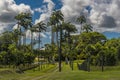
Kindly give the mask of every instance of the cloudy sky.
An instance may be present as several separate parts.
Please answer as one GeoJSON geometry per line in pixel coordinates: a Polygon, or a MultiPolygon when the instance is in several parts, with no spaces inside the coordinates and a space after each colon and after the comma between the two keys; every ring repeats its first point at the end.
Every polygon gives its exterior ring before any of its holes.
{"type": "MultiPolygon", "coordinates": [[[[78,24],[75,21],[76,18],[82,14],[84,14],[87,18],[88,23],[93,24],[91,25],[95,28],[93,29],[100,32],[109,32],[107,31],[114,32],[120,32],[120,9],[120,0],[0,0],[0,33],[4,32],[4,30],[10,30],[15,26],[16,22],[14,18],[16,15],[22,12],[29,12],[33,14],[33,22],[36,23],[40,21],[45,21],[46,23],[54,9],[60,9],[64,15],[66,21],[69,21],[76,25],[77,28],[79,28],[78,24]]],[[[46,38],[46,37],[50,37],[49,35],[49,31],[48,33],[42,34],[41,35],[46,38]]]]}

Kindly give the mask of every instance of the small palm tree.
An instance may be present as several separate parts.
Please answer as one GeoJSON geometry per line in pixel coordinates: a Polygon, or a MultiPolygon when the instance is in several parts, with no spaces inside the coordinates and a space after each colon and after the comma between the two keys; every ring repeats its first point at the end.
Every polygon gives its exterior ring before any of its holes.
{"type": "Polygon", "coordinates": [[[93,27],[89,24],[85,23],[87,24],[83,25],[83,31],[84,31],[88,33],[88,32],[93,31],[93,27]]]}
{"type": "Polygon", "coordinates": [[[85,22],[86,24],[86,19],[84,15],[79,16],[77,19],[77,23],[78,21],[81,25],[80,33],[81,33],[83,28],[82,27],[85,22]]]}
{"type": "MultiPolygon", "coordinates": [[[[41,43],[40,36],[40,32],[41,32],[45,31],[47,27],[46,28],[46,24],[42,21],[40,22],[35,25],[34,26],[37,33],[38,31],[39,35],[39,40],[38,47],[38,51],[40,48],[40,41],[41,43]]],[[[39,53],[38,55],[38,65],[39,63],[39,53]]],[[[40,71],[40,67],[39,65],[39,69],[40,71]]]]}
{"type": "Polygon", "coordinates": [[[76,25],[71,24],[70,22],[66,23],[64,21],[63,25],[64,29],[69,37],[70,35],[70,33],[75,33],[77,30],[75,26],[76,25]]]}

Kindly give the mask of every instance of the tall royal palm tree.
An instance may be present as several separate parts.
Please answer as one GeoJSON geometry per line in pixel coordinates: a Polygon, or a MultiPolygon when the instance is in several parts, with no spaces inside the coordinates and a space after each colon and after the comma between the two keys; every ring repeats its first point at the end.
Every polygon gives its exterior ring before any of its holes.
{"type": "Polygon", "coordinates": [[[51,20],[47,23],[52,26],[52,32],[51,30],[52,34],[51,43],[54,44],[54,32],[56,32],[56,40],[58,48],[59,58],[59,71],[61,71],[61,46],[60,46],[58,46],[59,42],[58,37],[58,32],[60,32],[60,45],[62,44],[61,43],[62,37],[61,39],[62,35],[62,29],[61,22],[65,21],[64,20],[62,12],[59,10],[58,11],[54,11],[51,16],[50,19],[51,20]]]}
{"type": "Polygon", "coordinates": [[[60,31],[60,27],[62,30],[61,21],[62,23],[64,21],[64,17],[61,11],[59,10],[54,12],[55,20],[55,25],[57,26],[54,26],[54,29],[56,33],[56,37],[57,47],[58,45],[58,32],[60,31]]]}
{"type": "Polygon", "coordinates": [[[64,21],[63,25],[64,29],[65,30],[68,37],[70,37],[70,33],[75,33],[77,30],[75,26],[76,25],[71,24],[70,22],[66,23],[64,21]]]}
{"type": "Polygon", "coordinates": [[[55,37],[54,33],[54,29],[53,29],[55,25],[55,16],[52,14],[49,20],[48,25],[49,26],[51,26],[51,44],[54,44],[54,35],[55,37]]]}
{"type": "MultiPolygon", "coordinates": [[[[26,46],[26,32],[28,28],[32,27],[32,17],[30,13],[22,13],[18,14],[15,18],[17,21],[18,19],[18,28],[20,24],[24,29],[24,36],[25,34],[24,39],[25,39],[24,43],[26,46]]],[[[21,27],[20,30],[21,32],[21,27]]]]}
{"type": "MultiPolygon", "coordinates": [[[[42,21],[38,23],[35,25],[36,33],[37,31],[39,35],[38,48],[39,51],[40,47],[40,41],[41,43],[40,36],[40,32],[41,32],[45,31],[47,27],[46,28],[46,24],[42,21]]],[[[38,55],[38,65],[39,63],[39,53],[38,55]]],[[[40,71],[40,67],[39,65],[39,69],[40,71]]]]}
{"type": "Polygon", "coordinates": [[[81,25],[80,32],[81,33],[83,28],[83,24],[86,23],[86,19],[84,15],[79,16],[77,19],[77,23],[78,21],[81,25]]]}
{"type": "Polygon", "coordinates": [[[21,33],[20,33],[19,29],[14,29],[12,33],[13,35],[13,40],[15,43],[18,49],[19,44],[19,40],[20,36],[21,33]]]}
{"type": "Polygon", "coordinates": [[[24,39],[25,39],[24,43],[26,46],[26,33],[29,28],[32,27],[32,17],[30,13],[24,13],[23,17],[24,15],[24,21],[23,25],[24,31],[24,37],[25,35],[24,39]]]}
{"type": "MultiPolygon", "coordinates": [[[[61,22],[62,21],[64,20],[62,12],[59,10],[55,11],[51,14],[51,15],[50,19],[48,23],[52,28],[51,30],[53,31],[51,31],[52,33],[51,43],[54,43],[54,32],[56,32],[56,43],[58,40],[58,33],[60,29],[59,30],[61,22]]],[[[57,43],[57,45],[58,45],[58,44],[57,43]]]]}
{"type": "Polygon", "coordinates": [[[83,25],[83,31],[84,31],[88,33],[88,32],[93,31],[93,27],[89,24],[85,23],[87,24],[83,25]]]}
{"type": "Polygon", "coordinates": [[[45,23],[42,21],[40,22],[35,25],[36,31],[37,32],[39,33],[39,41],[38,45],[39,43],[38,48],[40,48],[40,41],[41,43],[40,38],[40,32],[46,31],[46,27],[47,28],[45,23]]]}
{"type": "MultiPolygon", "coordinates": [[[[66,34],[65,35],[67,39],[68,47],[69,45],[69,50],[67,51],[70,51],[66,53],[72,52],[71,51],[71,41],[72,43],[71,38],[70,34],[72,33],[75,33],[77,30],[75,26],[76,25],[74,25],[69,22],[68,23],[64,23],[63,28],[64,26],[64,30],[67,32],[65,32],[66,34]]],[[[68,62],[68,56],[66,56],[65,60],[66,58],[66,61],[67,65],[68,64],[67,60],[68,62]]],[[[73,59],[71,57],[71,62],[73,62],[73,59]]],[[[73,71],[73,67],[72,65],[72,69],[73,71]]],[[[67,55],[68,55],[68,54],[67,53],[67,55]]]]}
{"type": "Polygon", "coordinates": [[[64,17],[61,11],[59,9],[57,12],[56,10],[54,14],[55,18],[56,22],[55,21],[56,27],[56,40],[58,48],[59,58],[59,72],[61,72],[61,59],[62,47],[61,48],[62,40],[62,29],[63,31],[62,24],[63,20],[64,22],[64,17]],[[58,31],[60,34],[60,42],[58,39],[58,31]]]}
{"type": "Polygon", "coordinates": [[[17,20],[17,26],[18,24],[17,28],[20,33],[19,36],[20,34],[19,41],[19,47],[21,44],[21,38],[22,34],[21,30],[22,20],[23,19],[22,12],[20,15],[19,13],[16,17],[15,15],[15,19],[17,20]]]}
{"type": "Polygon", "coordinates": [[[31,48],[33,52],[33,32],[36,32],[36,27],[35,29],[34,25],[30,28],[31,34],[31,48]]]}

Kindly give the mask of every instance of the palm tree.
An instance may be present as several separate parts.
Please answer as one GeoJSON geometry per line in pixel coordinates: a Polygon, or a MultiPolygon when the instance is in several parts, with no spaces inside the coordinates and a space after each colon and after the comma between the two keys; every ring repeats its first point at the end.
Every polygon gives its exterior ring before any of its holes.
{"type": "Polygon", "coordinates": [[[14,29],[16,30],[13,30],[12,35],[13,33],[13,39],[17,47],[19,46],[18,41],[19,43],[18,39],[19,41],[19,37],[21,33],[20,32],[18,29],[14,29]]]}
{"type": "Polygon", "coordinates": [[[20,15],[19,13],[16,17],[15,15],[15,19],[17,20],[18,27],[17,28],[20,33],[19,36],[20,34],[19,41],[19,47],[21,44],[21,35],[22,37],[21,32],[21,26],[20,26],[22,23],[22,18],[23,20],[22,12],[20,15]]]}
{"type": "MultiPolygon", "coordinates": [[[[32,27],[32,17],[30,13],[22,13],[18,14],[15,18],[17,21],[18,19],[18,29],[20,24],[25,30],[24,33],[25,33],[25,37],[24,40],[25,38],[24,44],[26,44],[26,32],[29,27],[32,27]]],[[[21,32],[21,29],[20,30],[21,32]]]]}
{"type": "Polygon", "coordinates": [[[70,33],[75,33],[77,30],[75,26],[76,25],[71,24],[70,22],[66,23],[64,21],[63,25],[64,29],[66,32],[67,37],[70,37],[70,33]]]}
{"type": "Polygon", "coordinates": [[[32,28],[32,17],[30,13],[24,13],[24,16],[25,20],[24,18],[23,28],[25,29],[24,34],[25,32],[25,38],[23,39],[25,39],[24,43],[26,46],[26,32],[31,26],[32,28]]]}
{"type": "MultiPolygon", "coordinates": [[[[73,33],[77,31],[76,27],[74,26],[76,25],[74,25],[69,22],[68,23],[64,23],[64,30],[66,30],[66,32],[65,36],[67,36],[66,39],[67,37],[67,41],[69,48],[69,52],[71,52],[71,41],[72,43],[70,33],[73,33]]],[[[67,55],[66,57],[66,63],[69,63],[67,62],[68,60],[67,55]]],[[[74,62],[72,60],[74,59],[71,58],[71,62],[74,62]]],[[[73,71],[73,64],[71,68],[72,68],[73,71]]]]}
{"type": "Polygon", "coordinates": [[[55,26],[55,16],[52,14],[49,20],[48,25],[49,26],[51,26],[51,44],[54,44],[54,31],[53,27],[55,26]]]}
{"type": "Polygon", "coordinates": [[[33,32],[36,32],[36,27],[35,29],[34,25],[30,28],[31,34],[31,48],[33,52],[33,32]]]}
{"type": "Polygon", "coordinates": [[[51,30],[52,33],[51,44],[54,44],[54,32],[56,32],[56,40],[58,48],[59,58],[59,71],[61,71],[61,46],[60,45],[61,45],[62,35],[62,31],[61,22],[64,20],[62,12],[59,10],[58,11],[54,11],[51,16],[50,19],[51,20],[47,23],[52,26],[52,32],[51,30]],[[58,32],[60,32],[60,44],[58,47],[58,43],[59,45],[58,37],[58,32]]]}
{"type": "Polygon", "coordinates": [[[58,11],[54,11],[51,16],[50,19],[51,20],[47,23],[51,26],[52,26],[52,32],[51,30],[52,34],[51,43],[54,44],[54,32],[56,32],[56,41],[58,46],[58,41],[57,43],[58,39],[58,33],[60,29],[61,20],[62,22],[64,20],[62,12],[59,10],[58,11]]]}
{"type": "Polygon", "coordinates": [[[85,22],[86,24],[86,19],[84,15],[82,15],[77,18],[77,22],[80,22],[81,26],[80,33],[82,32],[82,26],[85,22]]]}
{"type": "Polygon", "coordinates": [[[85,23],[87,24],[83,25],[83,31],[87,32],[87,33],[94,30],[91,30],[94,28],[89,24],[85,23]]]}
{"type": "Polygon", "coordinates": [[[60,23],[64,21],[64,20],[62,12],[59,10],[57,11],[56,11],[54,15],[55,15],[55,17],[56,23],[55,21],[56,25],[56,31],[57,29],[56,34],[56,39],[58,48],[59,58],[59,72],[61,72],[61,59],[62,47],[61,48],[62,40],[62,32],[63,28],[62,27],[62,23],[60,23]],[[58,42],[58,30],[60,33],[60,42],[58,42]],[[59,45],[58,46],[58,44],[59,44],[59,45]]]}
{"type": "Polygon", "coordinates": [[[39,33],[39,43],[38,48],[40,48],[40,32],[41,32],[45,31],[47,27],[46,28],[46,24],[42,21],[40,22],[35,25],[36,31],[37,32],[39,33]]]}
{"type": "MultiPolygon", "coordinates": [[[[40,32],[41,32],[45,31],[47,27],[45,26],[46,24],[42,21],[40,22],[35,25],[36,31],[37,32],[39,33],[39,40],[38,47],[38,51],[40,48],[40,41],[41,43],[40,36],[40,32]]],[[[38,65],[39,63],[39,53],[38,55],[38,65]]],[[[40,71],[40,66],[39,69],[40,71]]]]}

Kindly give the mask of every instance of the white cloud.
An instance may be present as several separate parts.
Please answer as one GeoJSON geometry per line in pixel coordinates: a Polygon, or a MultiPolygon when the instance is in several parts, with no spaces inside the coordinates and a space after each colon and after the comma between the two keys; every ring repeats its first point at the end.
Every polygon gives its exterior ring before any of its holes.
{"type": "MultiPolygon", "coordinates": [[[[31,31],[29,30],[27,30],[26,35],[27,38],[30,39],[32,38],[30,37],[33,36],[33,39],[38,39],[39,37],[39,33],[35,32],[32,33],[32,35],[31,35],[31,31]]],[[[40,37],[43,38],[47,38],[47,37],[44,33],[40,33],[40,37]]]]}
{"type": "Polygon", "coordinates": [[[61,10],[64,15],[66,21],[76,22],[76,18],[81,15],[81,14],[85,12],[85,14],[87,14],[87,10],[86,12],[85,7],[89,5],[90,4],[90,0],[62,0],[63,5],[61,9],[61,10]]]}
{"type": "Polygon", "coordinates": [[[44,4],[41,8],[35,8],[34,11],[41,13],[46,13],[47,12],[47,8],[44,4]]]}
{"type": "Polygon", "coordinates": [[[120,10],[119,11],[120,7],[120,0],[62,0],[63,5],[61,9],[61,10],[64,15],[66,21],[69,21],[76,24],[75,21],[76,23],[76,19],[79,15],[80,17],[80,14],[86,14],[84,15],[88,18],[88,22],[89,22],[94,26],[94,30],[97,30],[101,32],[104,31],[120,31],[120,14],[119,16],[120,10]],[[92,7],[90,14],[89,15],[89,11],[86,8],[86,6],[88,6],[92,7]]]}
{"type": "Polygon", "coordinates": [[[120,0],[94,0],[95,2],[92,6],[91,14],[90,15],[90,19],[93,24],[97,26],[96,28],[101,29],[101,31],[118,31],[119,33],[120,29],[120,17],[119,19],[120,15],[119,16],[120,10],[119,11],[120,6],[120,0]]]}
{"type": "MultiPolygon", "coordinates": [[[[36,11],[41,12],[43,13],[39,16],[41,17],[35,21],[35,25],[36,24],[41,21],[44,21],[46,24],[47,22],[48,21],[50,16],[51,16],[51,12],[52,13],[55,6],[55,4],[51,1],[53,0],[44,0],[43,3],[47,3],[47,5],[43,5],[41,8],[37,8],[36,11]]],[[[43,33],[41,33],[41,35],[43,38],[47,38],[47,36],[43,33]]],[[[35,33],[36,39],[38,36],[39,35],[35,33]]],[[[48,33],[50,30],[51,29],[47,29],[48,33]]],[[[49,35],[50,37],[50,34],[49,35]]]]}
{"type": "Polygon", "coordinates": [[[12,24],[13,25],[16,23],[14,17],[18,14],[22,12],[28,12],[26,13],[30,12],[33,13],[33,12],[30,7],[31,6],[23,4],[17,5],[14,0],[0,0],[0,33],[4,31],[5,27],[6,28],[10,29],[12,24]]]}
{"type": "Polygon", "coordinates": [[[45,5],[43,5],[43,9],[39,8],[41,12],[42,11],[44,12],[39,16],[41,17],[34,22],[37,23],[41,21],[43,21],[47,22],[53,10],[55,5],[52,1],[53,0],[44,0],[43,3],[47,3],[46,7],[45,5]]]}

